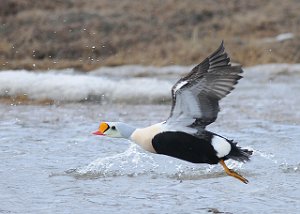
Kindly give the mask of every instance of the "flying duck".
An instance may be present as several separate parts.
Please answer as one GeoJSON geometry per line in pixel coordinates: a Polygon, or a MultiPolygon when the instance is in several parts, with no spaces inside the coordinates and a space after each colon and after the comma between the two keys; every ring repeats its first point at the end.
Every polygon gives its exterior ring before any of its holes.
{"type": "Polygon", "coordinates": [[[206,126],[214,122],[217,118],[219,110],[219,101],[233,90],[239,79],[243,78],[239,75],[243,72],[241,66],[231,66],[230,59],[225,51],[223,41],[216,51],[195,67],[185,76],[178,81],[172,88],[172,105],[171,112],[167,120],[144,128],[139,128],[120,122],[101,122],[98,130],[92,134],[106,136],[116,138],[123,138],[128,139],[137,144],[145,150],[152,153],[162,154],[194,163],[221,164],[227,174],[234,177],[247,184],[248,180],[241,175],[226,166],[224,160],[231,159],[242,162],[249,161],[252,151],[238,146],[235,142],[215,133],[205,130],[206,126]]]}

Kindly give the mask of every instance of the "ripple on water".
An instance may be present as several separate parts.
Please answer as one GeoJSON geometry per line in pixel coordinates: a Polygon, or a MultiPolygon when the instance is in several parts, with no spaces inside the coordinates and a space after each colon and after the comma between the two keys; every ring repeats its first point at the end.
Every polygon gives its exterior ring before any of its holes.
{"type": "Polygon", "coordinates": [[[284,163],[279,166],[283,173],[300,173],[300,163],[296,164],[290,164],[284,163]]]}

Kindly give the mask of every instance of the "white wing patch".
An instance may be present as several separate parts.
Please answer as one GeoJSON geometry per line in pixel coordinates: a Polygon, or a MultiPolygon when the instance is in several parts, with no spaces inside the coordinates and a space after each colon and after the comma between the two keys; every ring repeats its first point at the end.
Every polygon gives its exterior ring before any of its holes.
{"type": "Polygon", "coordinates": [[[212,139],[212,145],[214,148],[214,150],[218,153],[216,154],[218,158],[222,158],[229,154],[231,150],[231,144],[225,139],[221,137],[214,135],[212,139]]]}
{"type": "Polygon", "coordinates": [[[183,81],[178,84],[176,86],[174,90],[174,93],[180,89],[182,87],[187,84],[189,83],[187,81],[183,81]]]}

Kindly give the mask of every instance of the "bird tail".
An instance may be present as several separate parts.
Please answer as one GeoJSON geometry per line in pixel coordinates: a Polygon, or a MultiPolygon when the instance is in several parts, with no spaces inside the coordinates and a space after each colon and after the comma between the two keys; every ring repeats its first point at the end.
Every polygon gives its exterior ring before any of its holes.
{"type": "Polygon", "coordinates": [[[238,144],[232,141],[229,141],[231,145],[231,149],[230,153],[226,156],[227,158],[235,160],[241,162],[245,162],[250,161],[250,157],[253,153],[253,151],[248,149],[246,149],[242,148],[236,145],[238,144]]]}

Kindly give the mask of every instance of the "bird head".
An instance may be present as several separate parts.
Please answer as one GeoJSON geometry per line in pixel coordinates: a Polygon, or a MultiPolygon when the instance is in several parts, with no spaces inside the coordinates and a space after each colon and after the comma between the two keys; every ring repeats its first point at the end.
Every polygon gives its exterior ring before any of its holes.
{"type": "Polygon", "coordinates": [[[119,122],[101,122],[99,127],[97,131],[93,132],[92,134],[96,135],[100,135],[115,138],[128,138],[128,140],[135,129],[137,129],[127,124],[119,122]]]}

